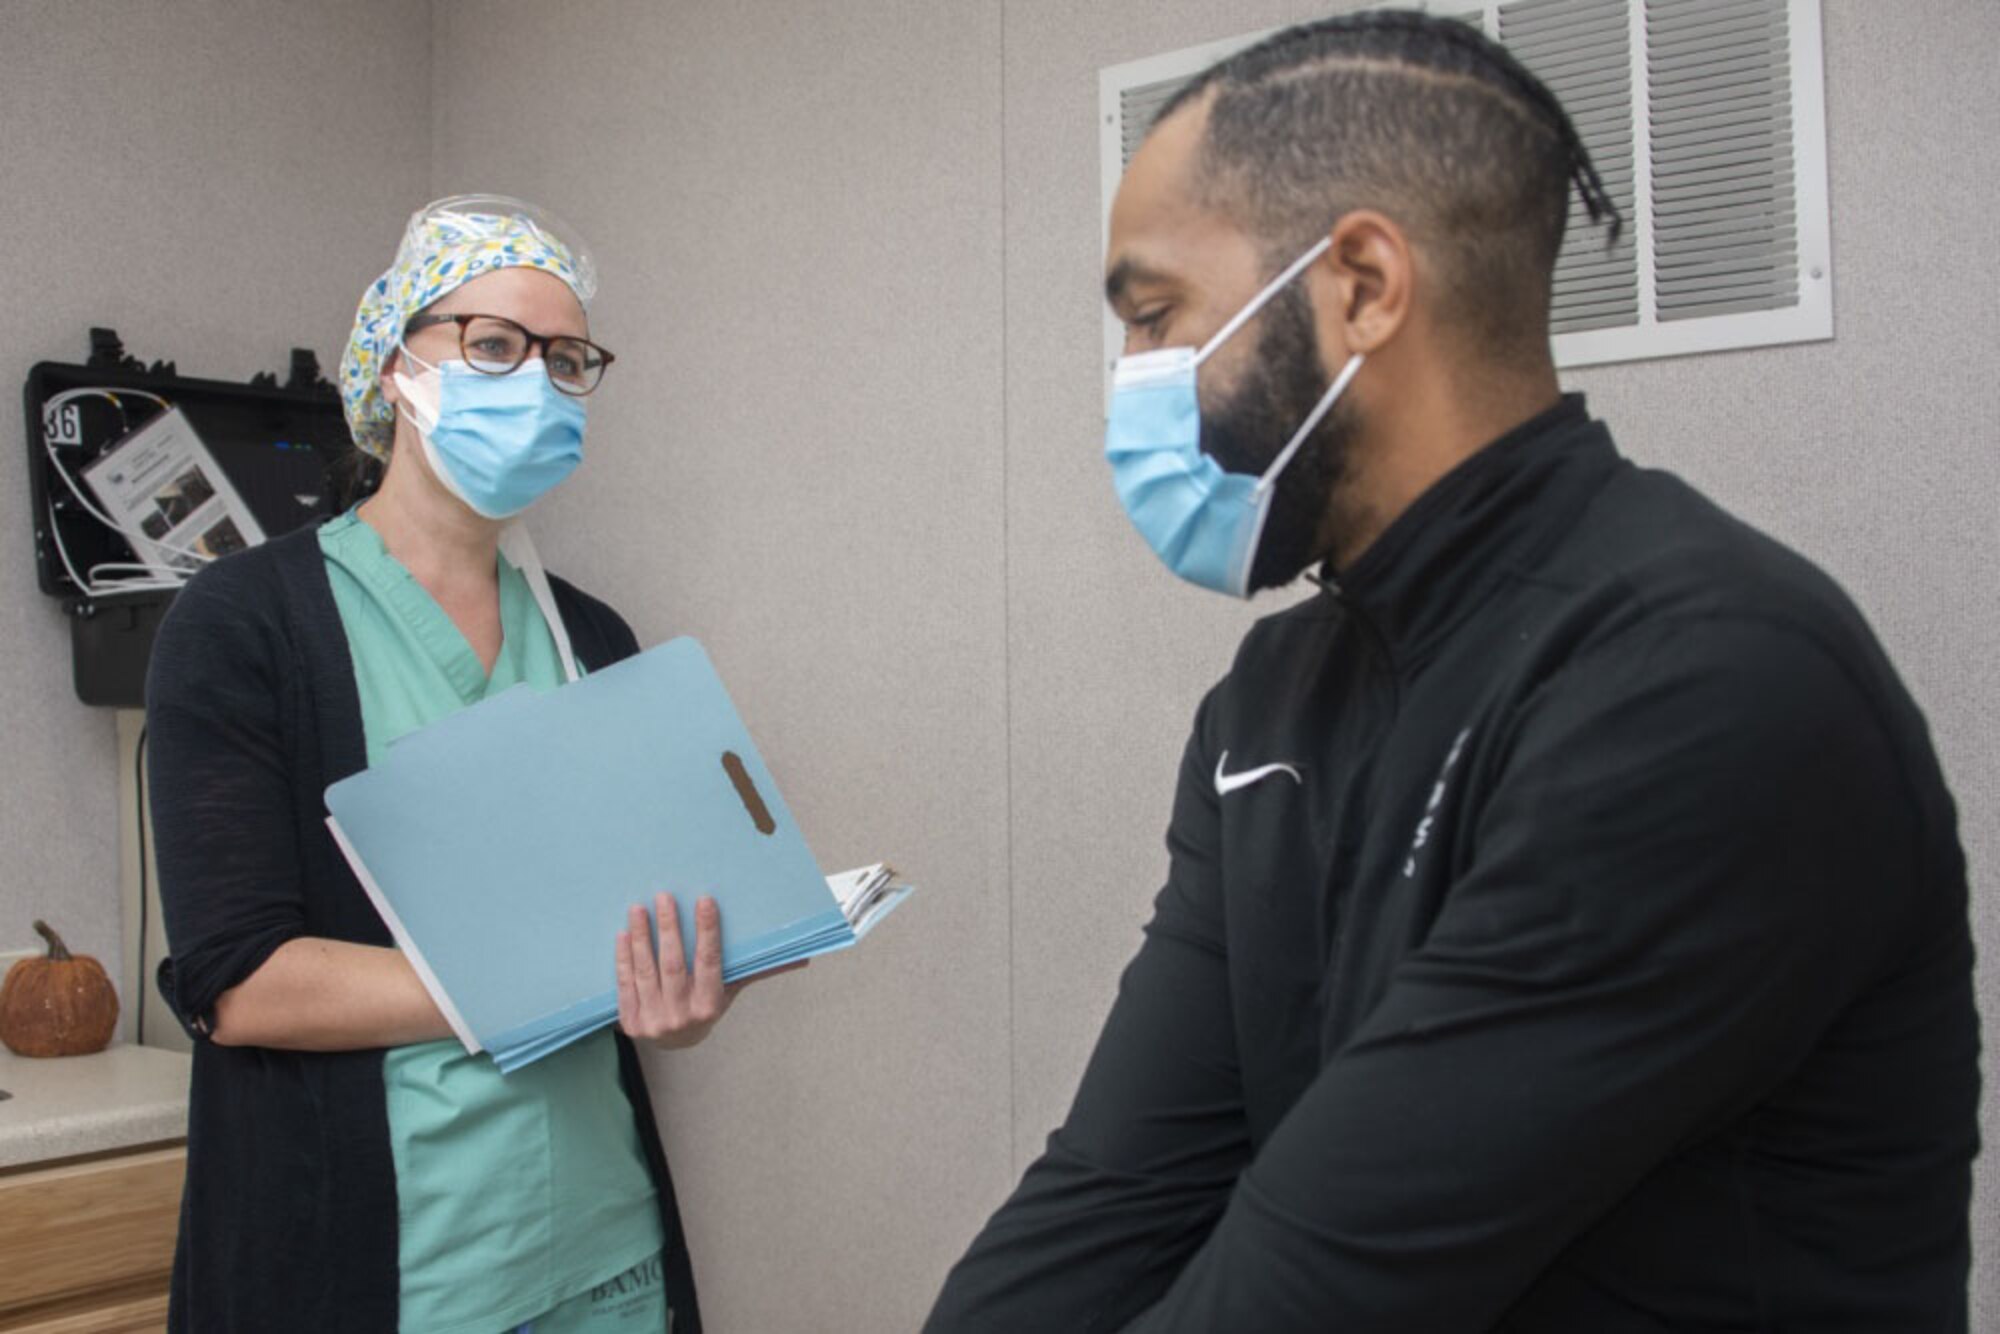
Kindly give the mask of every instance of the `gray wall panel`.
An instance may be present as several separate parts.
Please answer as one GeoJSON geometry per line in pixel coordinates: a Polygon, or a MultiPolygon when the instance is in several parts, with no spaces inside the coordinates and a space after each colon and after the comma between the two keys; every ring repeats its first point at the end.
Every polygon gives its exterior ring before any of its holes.
{"type": "Polygon", "coordinates": [[[437,6],[436,188],[514,190],[564,213],[594,245],[606,283],[593,328],[621,357],[593,405],[588,467],[534,519],[545,558],[624,610],[646,642],[690,632],[706,642],[828,870],[888,855],[923,889],[865,948],[753,989],[703,1049],[654,1057],[651,1067],[713,1329],[763,1332],[914,1328],[955,1252],[1009,1184],[1002,493],[998,10],[989,5],[911,2],[848,6],[454,4],[437,6]],[[507,109],[528,88],[559,89],[562,114],[525,122],[507,109]]]}
{"type": "Polygon", "coordinates": [[[118,834],[132,813],[119,808],[112,714],[80,705],[72,693],[68,623],[34,584],[28,483],[16,387],[36,360],[83,361],[90,324],[115,326],[135,356],[175,360],[183,373],[229,380],[286,368],[292,345],[313,347],[330,376],[364,287],[384,267],[429,167],[427,17],[397,0],[362,0],[336,8],[247,0],[177,0],[153,5],[92,0],[11,0],[0,9],[0,232],[9,246],[6,301],[0,303],[0,365],[7,367],[0,465],[0,697],[8,779],[0,789],[0,951],[36,945],[29,922],[43,916],[119,975],[118,834]]]}

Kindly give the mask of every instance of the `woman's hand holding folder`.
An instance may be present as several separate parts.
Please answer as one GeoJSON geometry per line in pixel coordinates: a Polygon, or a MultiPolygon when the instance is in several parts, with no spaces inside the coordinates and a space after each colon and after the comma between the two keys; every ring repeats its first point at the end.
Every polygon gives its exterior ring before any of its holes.
{"type": "Polygon", "coordinates": [[[723,981],[720,908],[711,896],[698,899],[695,912],[696,936],[691,972],[680,929],[677,904],[671,894],[657,894],[653,919],[657,926],[657,942],[643,906],[630,907],[628,928],[617,933],[615,962],[620,1029],[628,1036],[667,1049],[690,1048],[703,1040],[726,1012],[736,995],[753,981],[806,967],[804,960],[726,985],[723,981]]]}

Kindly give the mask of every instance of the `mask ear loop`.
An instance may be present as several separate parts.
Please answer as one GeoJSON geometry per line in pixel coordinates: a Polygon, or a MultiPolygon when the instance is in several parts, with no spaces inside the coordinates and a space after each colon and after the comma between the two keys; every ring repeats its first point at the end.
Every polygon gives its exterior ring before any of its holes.
{"type": "MultiPolygon", "coordinates": [[[[417,388],[414,376],[407,375],[400,366],[391,373],[405,400],[396,406],[398,411],[408,416],[426,439],[437,425],[441,402],[423,402],[422,391],[417,388]]],[[[442,367],[429,362],[408,348],[406,340],[399,336],[396,347],[402,355],[428,372],[442,374],[442,367]]]]}
{"type": "Polygon", "coordinates": [[[1365,359],[1362,354],[1356,352],[1349,360],[1321,399],[1256,484],[1255,491],[1260,494],[1269,489],[1303,443],[1339,399],[1361,367],[1365,359]]]}
{"type": "Polygon", "coordinates": [[[1238,331],[1307,267],[1330,249],[1332,238],[1330,234],[1321,239],[1279,274],[1202,346],[1193,359],[1193,364],[1198,366],[1212,354],[1221,344],[1238,331]]]}

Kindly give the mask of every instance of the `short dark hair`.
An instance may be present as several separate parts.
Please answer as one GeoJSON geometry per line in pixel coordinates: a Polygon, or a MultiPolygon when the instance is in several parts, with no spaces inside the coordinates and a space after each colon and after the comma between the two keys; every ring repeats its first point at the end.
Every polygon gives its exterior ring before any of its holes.
{"type": "Polygon", "coordinates": [[[1507,359],[1546,356],[1552,272],[1565,232],[1570,188],[1576,186],[1593,221],[1606,221],[1614,245],[1623,223],[1566,111],[1547,87],[1498,44],[1464,22],[1400,10],[1375,10],[1294,26],[1216,64],[1178,91],[1154,123],[1206,98],[1208,115],[1197,171],[1203,202],[1237,219],[1260,240],[1273,270],[1331,230],[1341,214],[1371,207],[1396,220],[1438,263],[1446,316],[1458,327],[1507,359]]]}

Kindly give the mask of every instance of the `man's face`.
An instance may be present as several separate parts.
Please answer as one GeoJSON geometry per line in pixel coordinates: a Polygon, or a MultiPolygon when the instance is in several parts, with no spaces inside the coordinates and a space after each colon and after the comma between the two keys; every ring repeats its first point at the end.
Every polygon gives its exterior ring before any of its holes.
{"type": "MultiPolygon", "coordinates": [[[[1262,245],[1237,224],[1200,203],[1192,186],[1206,111],[1197,104],[1184,108],[1152,133],[1132,161],[1114,202],[1106,260],[1106,298],[1126,328],[1126,354],[1173,346],[1200,347],[1257,295],[1270,276],[1262,245]]],[[[1329,383],[1302,274],[1202,364],[1198,374],[1202,448],[1227,472],[1260,475],[1310,414],[1329,383]]],[[[1329,548],[1328,509],[1356,429],[1354,415],[1343,403],[1323,419],[1279,478],[1249,583],[1252,589],[1284,585],[1329,548]]]]}

